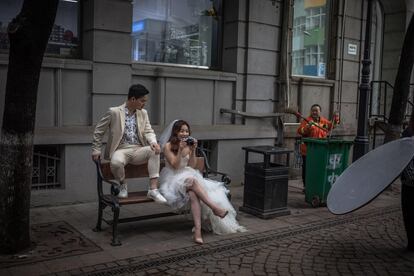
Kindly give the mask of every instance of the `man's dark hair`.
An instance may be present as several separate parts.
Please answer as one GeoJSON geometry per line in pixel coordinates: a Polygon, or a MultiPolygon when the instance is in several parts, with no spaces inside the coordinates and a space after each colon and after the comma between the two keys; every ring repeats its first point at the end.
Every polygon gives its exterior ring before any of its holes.
{"type": "Polygon", "coordinates": [[[131,85],[129,89],[128,98],[129,99],[133,97],[136,99],[143,97],[148,94],[149,94],[149,92],[143,85],[139,84],[133,84],[135,85],[131,85]]]}
{"type": "Polygon", "coordinates": [[[314,104],[311,106],[311,110],[315,107],[319,107],[319,110],[322,111],[321,106],[318,104],[314,104]]]}

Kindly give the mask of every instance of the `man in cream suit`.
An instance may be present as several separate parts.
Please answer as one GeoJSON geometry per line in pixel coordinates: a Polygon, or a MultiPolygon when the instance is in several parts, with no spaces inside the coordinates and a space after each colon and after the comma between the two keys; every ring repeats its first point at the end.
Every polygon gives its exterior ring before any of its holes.
{"type": "Polygon", "coordinates": [[[150,187],[147,196],[157,202],[162,203],[166,202],[165,198],[157,190],[160,164],[160,147],[157,142],[155,133],[150,124],[147,112],[144,107],[148,99],[148,90],[143,86],[139,84],[134,84],[129,89],[128,98],[126,102],[120,106],[110,108],[97,124],[93,135],[92,152],[92,160],[98,160],[101,155],[102,139],[106,131],[109,129],[108,140],[106,145],[104,158],[110,160],[110,165],[112,173],[120,183],[120,192],[117,197],[124,198],[128,196],[125,180],[125,172],[124,167],[128,164],[142,164],[148,161],[148,169],[150,180],[150,187]]]}

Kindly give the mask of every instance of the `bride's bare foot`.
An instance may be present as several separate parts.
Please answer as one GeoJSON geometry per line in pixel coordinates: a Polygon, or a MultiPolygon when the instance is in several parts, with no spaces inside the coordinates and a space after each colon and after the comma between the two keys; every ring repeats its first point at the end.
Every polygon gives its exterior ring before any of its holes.
{"type": "Polygon", "coordinates": [[[228,210],[223,209],[219,208],[213,211],[214,215],[219,216],[217,217],[223,218],[228,214],[228,210]]]}
{"type": "Polygon", "coordinates": [[[193,239],[196,244],[202,245],[204,243],[202,237],[201,233],[201,229],[195,229],[193,236],[193,239]]]}

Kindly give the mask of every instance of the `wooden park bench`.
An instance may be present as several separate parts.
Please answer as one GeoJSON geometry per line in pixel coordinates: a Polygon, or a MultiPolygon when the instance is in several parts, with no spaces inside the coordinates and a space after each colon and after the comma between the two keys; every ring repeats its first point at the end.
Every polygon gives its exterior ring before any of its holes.
{"type": "MultiPolygon", "coordinates": [[[[103,163],[99,160],[95,162],[97,171],[97,175],[98,209],[98,218],[96,226],[93,231],[97,232],[101,231],[102,220],[112,226],[112,237],[111,246],[119,246],[121,243],[118,237],[118,232],[117,228],[119,223],[129,222],[176,215],[178,213],[171,212],[167,212],[124,218],[119,218],[120,210],[122,205],[141,204],[155,202],[151,199],[147,198],[147,191],[128,192],[128,198],[118,198],[117,195],[119,192],[119,184],[115,181],[110,169],[110,163],[108,162],[103,163]],[[103,211],[106,207],[110,207],[113,213],[113,220],[106,220],[103,216],[103,211]],[[103,189],[103,181],[111,185],[110,192],[109,194],[104,194],[103,189]]],[[[219,176],[226,186],[230,185],[231,180],[226,174],[212,170],[208,162],[205,152],[201,149],[197,148],[198,155],[196,168],[203,174],[203,177],[208,178],[212,176],[219,176]]],[[[141,165],[134,165],[128,164],[125,168],[125,179],[149,177],[146,163],[141,165]]],[[[162,169],[165,163],[161,160],[160,169],[162,169]]]]}

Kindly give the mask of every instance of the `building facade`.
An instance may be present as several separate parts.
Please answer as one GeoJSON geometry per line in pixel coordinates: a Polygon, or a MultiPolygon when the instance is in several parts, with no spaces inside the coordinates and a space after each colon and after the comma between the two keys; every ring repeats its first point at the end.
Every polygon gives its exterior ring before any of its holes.
{"type": "MultiPolygon", "coordinates": [[[[187,120],[192,126],[193,134],[209,152],[210,161],[213,167],[230,174],[234,185],[241,185],[244,175],[244,157],[243,146],[262,145],[275,145],[277,137],[277,125],[274,118],[260,118],[260,114],[281,112],[289,106],[307,114],[312,103],[320,103],[324,117],[331,117],[334,111],[340,111],[341,124],[332,134],[352,140],[356,133],[358,114],[358,85],[360,81],[366,18],[367,0],[194,0],[190,1],[174,0],[61,0],[56,20],[43,63],[38,93],[36,120],[32,202],[33,206],[86,202],[96,200],[96,172],[91,157],[91,142],[94,125],[109,107],[121,104],[125,101],[129,85],[140,82],[150,90],[150,100],[147,107],[152,124],[158,134],[173,120],[179,118],[187,120]],[[221,111],[222,109],[243,111],[259,116],[246,118],[221,111]]],[[[401,0],[372,0],[371,77],[373,81],[370,109],[371,118],[377,118],[388,111],[406,27],[414,10],[414,2],[401,0]]],[[[0,122],[3,116],[8,57],[7,23],[18,13],[22,1],[3,0],[0,5],[0,122]]],[[[284,146],[295,150],[297,118],[285,114],[283,121],[284,146]]],[[[146,189],[146,180],[140,180],[130,189],[146,189]]],[[[292,173],[298,160],[292,158],[292,173]]]]}

